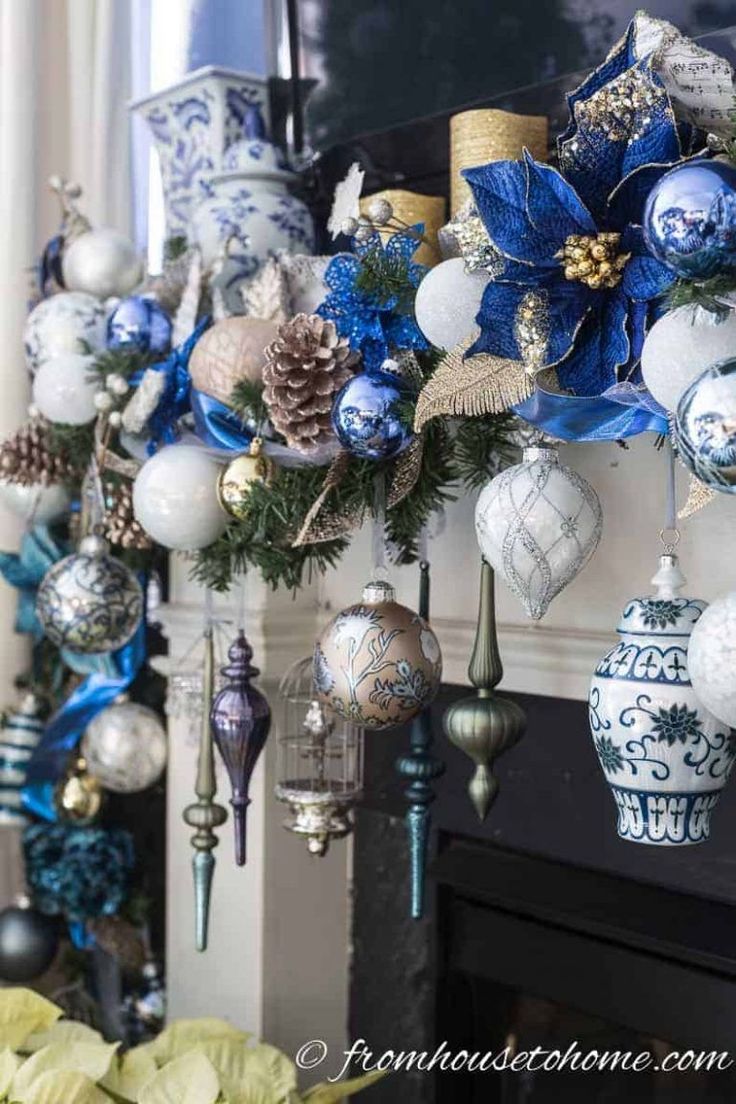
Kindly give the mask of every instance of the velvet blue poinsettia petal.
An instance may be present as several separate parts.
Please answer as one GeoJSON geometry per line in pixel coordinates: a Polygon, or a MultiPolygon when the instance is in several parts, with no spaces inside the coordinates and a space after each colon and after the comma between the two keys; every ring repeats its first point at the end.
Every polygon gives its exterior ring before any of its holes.
{"type": "Polygon", "coordinates": [[[525,149],[524,159],[527,175],[527,211],[528,217],[535,230],[545,237],[553,256],[560,250],[570,235],[589,235],[597,233],[594,220],[572,187],[553,167],[536,162],[525,149]]]}
{"type": "Polygon", "coordinates": [[[630,380],[635,381],[640,377],[640,370],[638,366],[644,341],[648,327],[652,321],[650,316],[652,312],[650,303],[645,301],[633,301],[629,303],[628,322],[628,328],[630,347],[630,357],[631,367],[627,375],[630,380]]]}
{"type": "Polygon", "coordinates": [[[607,294],[596,298],[592,308],[581,327],[569,356],[557,366],[558,378],[562,386],[579,395],[597,396],[617,382],[619,369],[628,363],[630,355],[630,345],[627,330],[628,301],[620,286],[607,294]]]}
{"type": "Polygon", "coordinates": [[[527,173],[524,163],[515,161],[497,161],[486,165],[464,170],[463,175],[470,185],[479,213],[491,240],[501,252],[513,259],[534,264],[550,261],[553,257],[555,248],[546,235],[538,231],[531,222],[527,208],[527,173]]]}
{"type": "Polygon", "coordinates": [[[618,182],[608,198],[605,219],[607,226],[613,230],[620,230],[630,224],[641,225],[643,221],[643,213],[646,200],[651,190],[663,175],[672,168],[672,163],[642,164],[618,182]]]}
{"type": "Polygon", "coordinates": [[[622,283],[624,292],[634,301],[648,301],[661,295],[670,287],[676,278],[673,272],[650,255],[643,254],[632,256],[624,270],[622,283]]]}
{"type": "Polygon", "coordinates": [[[657,98],[642,119],[642,112],[632,113],[627,137],[610,138],[604,130],[587,119],[579,119],[574,133],[560,146],[560,161],[564,174],[593,215],[602,225],[608,213],[608,199],[621,180],[639,167],[656,163],[674,164],[682,158],[681,149],[673,113],[660,78],[649,69],[645,63],[640,63],[636,67],[657,98]]]}
{"type": "Polygon", "coordinates": [[[589,99],[592,95],[629,68],[635,63],[634,36],[635,26],[633,20],[629,25],[626,32],[609,53],[604,62],[590,73],[577,88],[566,94],[566,98],[569,112],[569,120],[565,130],[558,139],[558,148],[574,134],[577,128],[574,110],[576,103],[589,99]]]}
{"type": "Polygon", "coordinates": [[[516,313],[521,301],[530,289],[522,284],[501,283],[491,280],[485,289],[476,322],[481,328],[480,336],[467,352],[466,356],[471,356],[477,353],[486,353],[495,356],[519,360],[520,354],[514,334],[516,313]]]}

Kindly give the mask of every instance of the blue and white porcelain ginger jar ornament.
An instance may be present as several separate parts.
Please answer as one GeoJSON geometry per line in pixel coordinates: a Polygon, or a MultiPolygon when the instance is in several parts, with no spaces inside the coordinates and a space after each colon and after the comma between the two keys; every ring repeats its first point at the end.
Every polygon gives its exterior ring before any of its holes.
{"type": "Polygon", "coordinates": [[[618,834],[624,839],[640,843],[674,846],[703,842],[709,838],[711,814],[728,779],[736,754],[736,735],[703,706],[693,690],[688,669],[687,653],[690,634],[707,605],[703,600],[679,596],[685,580],[673,553],[662,555],[659,569],[652,581],[656,588],[653,596],[633,599],[625,606],[618,629],[622,640],[600,661],[592,681],[589,699],[589,716],[592,737],[599,761],[618,807],[618,834]]]}
{"type": "Polygon", "coordinates": [[[231,144],[224,155],[222,168],[202,183],[203,198],[191,215],[192,237],[201,250],[203,263],[207,269],[226,262],[230,277],[225,293],[226,304],[232,306],[227,293],[231,287],[254,275],[265,260],[280,250],[293,254],[314,252],[314,230],[312,218],[306,205],[289,191],[289,186],[299,178],[287,168],[281,151],[267,139],[265,126],[259,105],[252,105],[247,110],[244,123],[244,137],[231,144]]]}

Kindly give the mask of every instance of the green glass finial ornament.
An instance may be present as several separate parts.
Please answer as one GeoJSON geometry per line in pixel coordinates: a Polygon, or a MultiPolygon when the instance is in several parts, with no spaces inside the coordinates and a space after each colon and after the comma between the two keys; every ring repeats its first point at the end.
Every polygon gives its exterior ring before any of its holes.
{"type": "Polygon", "coordinates": [[[498,790],[498,782],[491,768],[497,756],[517,742],[525,732],[526,716],[518,704],[495,693],[495,688],[502,679],[503,673],[496,631],[493,568],[482,559],[479,609],[475,640],[468,671],[469,680],[476,689],[476,694],[460,700],[448,708],[443,719],[445,732],[453,744],[468,755],[475,764],[475,770],[468,786],[469,795],[481,821],[485,818],[498,790]]]}
{"type": "Polygon", "coordinates": [[[195,829],[191,842],[194,852],[192,859],[195,903],[195,942],[198,952],[207,949],[211,891],[215,865],[214,849],[219,842],[214,829],[222,826],[227,819],[227,810],[214,801],[216,790],[213,743],[210,719],[214,682],[214,649],[212,629],[209,625],[204,638],[205,646],[203,680],[203,715],[195,793],[198,800],[184,809],[183,818],[186,824],[195,829]]]}

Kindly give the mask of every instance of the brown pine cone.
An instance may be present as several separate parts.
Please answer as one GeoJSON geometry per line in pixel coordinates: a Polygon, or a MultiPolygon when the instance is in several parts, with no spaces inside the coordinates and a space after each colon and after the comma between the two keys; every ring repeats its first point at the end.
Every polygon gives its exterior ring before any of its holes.
{"type": "Polygon", "coordinates": [[[105,537],[111,545],[126,549],[149,550],[154,543],[134,516],[131,484],[127,482],[106,482],[105,489],[106,512],[104,520],[105,537]]]}
{"type": "Polygon", "coordinates": [[[290,447],[306,453],[312,452],[333,438],[330,415],[336,392],[349,380],[356,370],[359,357],[349,349],[348,339],[338,336],[334,322],[315,315],[299,314],[279,327],[277,338],[265,349],[266,361],[263,369],[264,395],[272,424],[285,438],[290,447]]]}
{"type": "Polygon", "coordinates": [[[46,486],[73,480],[77,474],[71,461],[64,453],[52,450],[50,446],[48,424],[37,418],[23,425],[0,445],[0,478],[23,486],[42,484],[46,486]]]}

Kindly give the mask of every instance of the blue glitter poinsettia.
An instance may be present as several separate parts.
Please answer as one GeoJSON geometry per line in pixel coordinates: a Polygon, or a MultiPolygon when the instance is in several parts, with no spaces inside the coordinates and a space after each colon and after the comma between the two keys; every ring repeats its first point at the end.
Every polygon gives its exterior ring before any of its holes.
{"type": "Polygon", "coordinates": [[[560,171],[535,161],[525,150],[522,161],[499,161],[464,172],[490,238],[506,259],[505,270],[488,284],[477,320],[482,333],[468,354],[482,352],[523,362],[533,371],[555,366],[561,385],[579,396],[599,396],[620,381],[634,378],[647,326],[660,310],[657,300],[676,277],[646,251],[641,226],[644,203],[653,184],[682,156],[680,139],[669,99],[658,76],[643,61],[626,68],[631,56],[624,47],[571,96],[571,123],[560,143],[560,171]]]}
{"type": "MultiPolygon", "coordinates": [[[[330,292],[315,313],[334,321],[339,335],[348,338],[351,348],[361,353],[365,370],[378,370],[383,361],[397,350],[425,350],[429,345],[416,324],[413,313],[413,290],[417,288],[427,269],[411,259],[421,243],[419,237],[405,232],[392,234],[384,246],[379,234],[375,233],[362,242],[354,241],[354,254],[340,253],[328,265],[324,278],[330,292]],[[396,283],[381,280],[381,273],[397,275],[396,283]]],[[[420,234],[424,228],[417,225],[413,229],[420,234]]]]}

